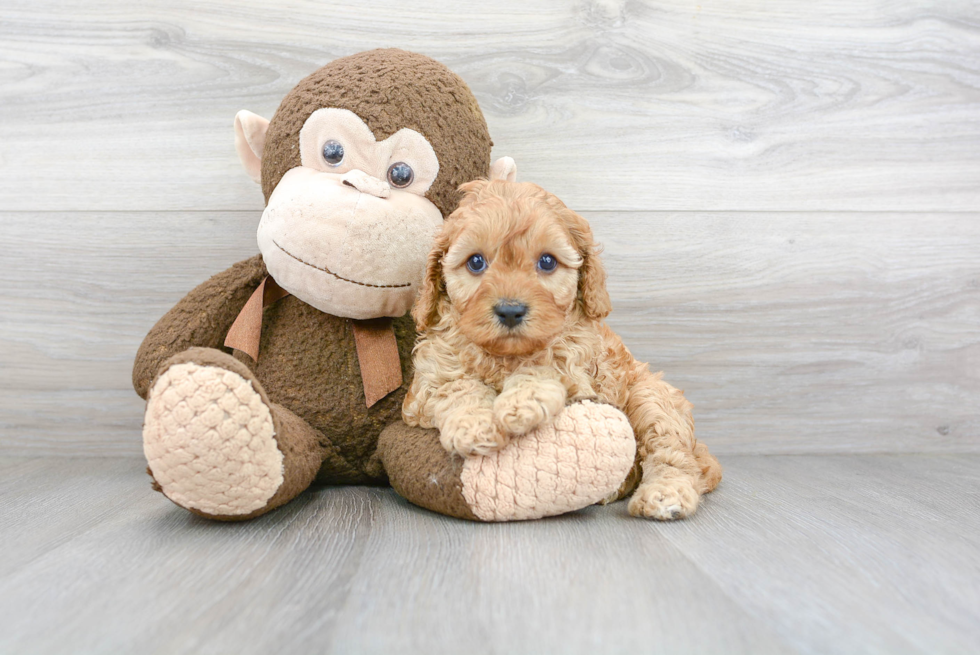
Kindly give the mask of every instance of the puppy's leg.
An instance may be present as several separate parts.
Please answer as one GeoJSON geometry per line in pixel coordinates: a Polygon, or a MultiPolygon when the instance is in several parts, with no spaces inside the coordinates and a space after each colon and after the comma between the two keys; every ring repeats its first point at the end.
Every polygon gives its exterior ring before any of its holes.
{"type": "Polygon", "coordinates": [[[567,391],[563,384],[552,376],[545,373],[539,375],[532,372],[512,375],[505,381],[501,392],[493,403],[493,413],[498,425],[505,433],[515,436],[524,435],[540,425],[546,424],[565,408],[567,391]]]}
{"type": "Polygon", "coordinates": [[[694,439],[694,427],[690,404],[681,392],[647,371],[643,371],[630,390],[627,402],[627,413],[634,428],[638,443],[638,452],[642,469],[642,480],[628,504],[631,515],[666,520],[680,519],[693,514],[698,507],[700,495],[711,491],[721,478],[721,467],[705,446],[694,439]]]}
{"type": "Polygon", "coordinates": [[[440,440],[446,451],[458,453],[463,456],[475,455],[486,455],[504,446],[508,439],[495,425],[493,407],[495,391],[481,381],[473,379],[461,379],[443,384],[432,395],[430,400],[434,426],[440,430],[440,440]]]}
{"type": "Polygon", "coordinates": [[[695,444],[693,452],[701,471],[701,475],[700,482],[701,486],[699,490],[701,494],[709,493],[714,490],[722,479],[722,468],[719,462],[709,451],[706,445],[702,442],[695,439],[695,444]]]}

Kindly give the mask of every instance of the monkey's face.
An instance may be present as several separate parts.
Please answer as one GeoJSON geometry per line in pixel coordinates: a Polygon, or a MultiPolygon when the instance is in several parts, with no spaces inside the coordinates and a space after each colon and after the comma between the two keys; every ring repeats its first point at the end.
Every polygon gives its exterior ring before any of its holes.
{"type": "Polygon", "coordinates": [[[272,192],[258,228],[258,244],[269,273],[283,288],[321,311],[358,320],[383,316],[399,317],[409,311],[421,282],[428,252],[443,221],[441,211],[424,196],[439,173],[439,163],[431,144],[418,132],[405,128],[378,142],[369,127],[354,113],[344,109],[326,108],[314,111],[301,128],[299,142],[301,165],[287,171],[272,192]]]}

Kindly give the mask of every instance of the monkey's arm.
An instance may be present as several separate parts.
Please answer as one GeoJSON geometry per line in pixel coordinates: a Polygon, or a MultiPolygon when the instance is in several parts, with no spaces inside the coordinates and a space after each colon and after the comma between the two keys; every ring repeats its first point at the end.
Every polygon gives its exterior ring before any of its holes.
{"type": "Polygon", "coordinates": [[[138,395],[145,399],[161,364],[172,356],[192,347],[221,348],[228,331],[244,305],[268,273],[260,254],[246,260],[239,262],[193,289],[157,322],[145,338],[136,356],[133,372],[133,384],[138,395]]]}

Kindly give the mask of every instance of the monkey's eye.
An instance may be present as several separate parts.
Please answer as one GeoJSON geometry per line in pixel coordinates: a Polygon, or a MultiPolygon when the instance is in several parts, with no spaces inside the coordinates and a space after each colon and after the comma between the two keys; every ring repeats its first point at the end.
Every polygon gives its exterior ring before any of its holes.
{"type": "Polygon", "coordinates": [[[486,260],[482,254],[473,254],[468,259],[466,263],[467,268],[472,274],[478,275],[485,271],[487,267],[486,260]]]}
{"type": "Polygon", "coordinates": [[[537,266],[540,270],[547,273],[555,270],[558,264],[557,259],[551,254],[546,253],[541,255],[538,261],[537,266]]]}
{"type": "Polygon", "coordinates": [[[325,162],[329,165],[333,167],[339,166],[344,157],[344,149],[342,144],[335,140],[328,140],[323,144],[322,151],[322,155],[325,162]]]}
{"type": "Polygon", "coordinates": [[[414,179],[414,173],[411,167],[407,164],[403,162],[398,162],[391,165],[388,170],[387,175],[388,180],[391,185],[397,188],[403,188],[409,186],[414,179]]]}

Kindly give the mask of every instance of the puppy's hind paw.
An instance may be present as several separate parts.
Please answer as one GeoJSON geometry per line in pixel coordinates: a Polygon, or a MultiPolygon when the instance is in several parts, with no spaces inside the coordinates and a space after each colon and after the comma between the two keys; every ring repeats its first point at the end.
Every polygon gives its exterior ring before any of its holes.
{"type": "Polygon", "coordinates": [[[651,518],[663,521],[681,519],[691,515],[696,511],[699,501],[699,496],[692,482],[685,478],[662,480],[641,484],[635,492],[629,502],[628,509],[631,515],[639,517],[651,518]]]}
{"type": "Polygon", "coordinates": [[[446,450],[452,453],[457,453],[464,457],[475,455],[487,455],[503,447],[507,441],[506,435],[502,434],[497,428],[494,422],[493,412],[488,409],[469,409],[456,412],[447,418],[440,429],[440,442],[446,450]]]}

